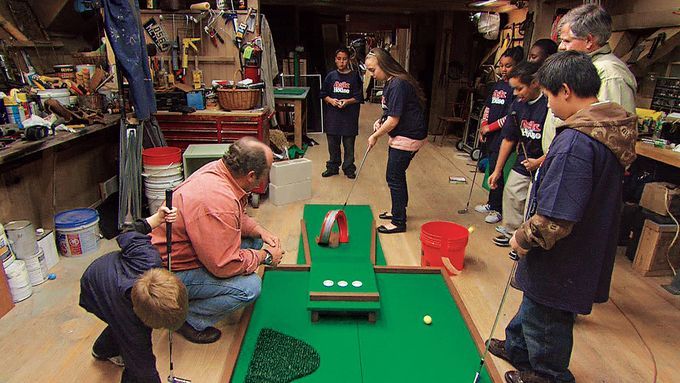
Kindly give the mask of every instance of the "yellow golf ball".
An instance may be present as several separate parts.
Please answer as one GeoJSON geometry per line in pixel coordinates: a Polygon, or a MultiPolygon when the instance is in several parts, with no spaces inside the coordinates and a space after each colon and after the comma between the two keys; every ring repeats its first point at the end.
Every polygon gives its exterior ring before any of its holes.
{"type": "Polygon", "coordinates": [[[423,317],[423,321],[426,325],[430,325],[432,322],[432,317],[428,315],[426,315],[423,317]]]}
{"type": "Polygon", "coordinates": [[[475,227],[474,226],[470,226],[469,228],[468,226],[468,232],[471,234],[475,231],[475,227]]]}

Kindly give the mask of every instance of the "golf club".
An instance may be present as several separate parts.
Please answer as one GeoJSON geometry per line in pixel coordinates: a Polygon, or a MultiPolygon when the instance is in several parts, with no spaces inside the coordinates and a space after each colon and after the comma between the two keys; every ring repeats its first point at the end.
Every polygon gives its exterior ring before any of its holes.
{"type": "Polygon", "coordinates": [[[341,210],[345,211],[344,210],[347,204],[355,186],[359,178],[359,176],[363,167],[368,154],[371,148],[369,146],[366,151],[361,162],[359,167],[356,173],[356,176],[352,183],[351,189],[350,190],[345,201],[341,210]]]}
{"type": "MultiPolygon", "coordinates": [[[[174,376],[173,355],[172,353],[173,349],[173,330],[168,329],[169,355],[169,367],[170,369],[168,379],[167,379],[169,383],[191,383],[191,380],[186,379],[174,376]]],[[[168,259],[168,270],[172,272],[171,254],[172,250],[172,223],[166,223],[166,244],[168,259]]],[[[165,194],[166,206],[168,209],[172,209],[173,189],[166,189],[165,194]]]]}
{"type": "Polygon", "coordinates": [[[513,261],[513,265],[507,280],[503,294],[501,298],[500,304],[493,323],[490,334],[486,343],[485,350],[480,359],[480,363],[472,383],[478,383],[480,377],[481,371],[485,363],[485,360],[488,355],[489,351],[490,341],[492,338],[498,323],[500,315],[504,306],[511,282],[517,268],[519,258],[516,252],[512,250],[509,255],[513,261]]]}
{"type": "Polygon", "coordinates": [[[458,214],[465,214],[468,212],[471,198],[471,196],[474,186],[476,178],[478,171],[478,167],[479,169],[478,163],[475,163],[475,170],[473,174],[472,184],[471,184],[469,193],[466,205],[467,206],[463,209],[458,210],[458,214]]]}

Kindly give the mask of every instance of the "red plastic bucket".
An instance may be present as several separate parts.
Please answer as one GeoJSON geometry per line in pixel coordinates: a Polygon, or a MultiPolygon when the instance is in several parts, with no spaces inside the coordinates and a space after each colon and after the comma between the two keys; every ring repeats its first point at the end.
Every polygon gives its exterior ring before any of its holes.
{"type": "MultiPolygon", "coordinates": [[[[469,232],[467,228],[452,222],[440,221],[435,221],[424,224],[421,228],[421,236],[422,262],[423,266],[431,266],[440,267],[445,266],[441,258],[448,258],[453,266],[458,270],[462,270],[464,266],[464,256],[469,237],[469,232]]],[[[448,273],[452,274],[451,269],[448,273]]]]}
{"type": "Polygon", "coordinates": [[[181,149],[174,147],[158,147],[152,148],[144,149],[142,153],[143,160],[143,164],[148,165],[167,165],[175,163],[181,163],[181,149]]]}

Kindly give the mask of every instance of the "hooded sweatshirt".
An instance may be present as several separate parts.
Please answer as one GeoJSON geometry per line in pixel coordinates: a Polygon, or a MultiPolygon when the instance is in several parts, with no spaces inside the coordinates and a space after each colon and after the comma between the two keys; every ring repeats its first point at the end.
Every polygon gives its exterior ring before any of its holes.
{"type": "Polygon", "coordinates": [[[636,117],[615,103],[604,102],[594,104],[572,115],[560,128],[538,173],[530,195],[527,221],[516,231],[515,238],[521,247],[530,250],[519,262],[514,284],[533,300],[550,307],[581,314],[589,314],[593,303],[607,301],[614,262],[622,200],[621,194],[624,169],[635,160],[636,117]]]}

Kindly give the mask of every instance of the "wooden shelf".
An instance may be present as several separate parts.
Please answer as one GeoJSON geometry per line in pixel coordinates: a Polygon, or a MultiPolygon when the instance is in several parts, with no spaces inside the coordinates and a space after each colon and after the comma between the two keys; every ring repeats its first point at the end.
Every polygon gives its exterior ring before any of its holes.
{"type": "Polygon", "coordinates": [[[30,41],[26,42],[14,41],[8,44],[8,46],[14,48],[60,48],[64,47],[63,42],[59,41],[30,41]]]}

